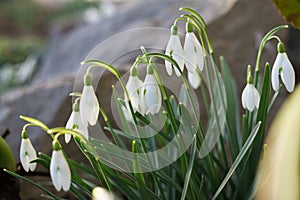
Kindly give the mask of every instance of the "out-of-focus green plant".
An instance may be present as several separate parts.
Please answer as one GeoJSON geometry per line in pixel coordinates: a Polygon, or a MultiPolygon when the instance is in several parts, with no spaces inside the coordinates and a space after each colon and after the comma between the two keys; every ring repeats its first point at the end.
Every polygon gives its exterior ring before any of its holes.
{"type": "Polygon", "coordinates": [[[280,13],[285,19],[296,27],[300,28],[300,1],[296,0],[272,0],[275,4],[280,13]]]}
{"type": "Polygon", "coordinates": [[[0,136],[0,168],[4,168],[8,169],[12,171],[16,171],[16,162],[14,158],[13,154],[10,148],[4,139],[0,136]]]}
{"type": "Polygon", "coordinates": [[[263,154],[261,158],[260,165],[256,178],[256,190],[257,194],[255,199],[260,200],[270,199],[275,200],[280,200],[284,199],[293,200],[300,200],[300,125],[299,121],[300,117],[300,108],[299,104],[300,96],[300,87],[298,86],[295,91],[287,100],[274,121],[271,127],[266,140],[263,154]]]}

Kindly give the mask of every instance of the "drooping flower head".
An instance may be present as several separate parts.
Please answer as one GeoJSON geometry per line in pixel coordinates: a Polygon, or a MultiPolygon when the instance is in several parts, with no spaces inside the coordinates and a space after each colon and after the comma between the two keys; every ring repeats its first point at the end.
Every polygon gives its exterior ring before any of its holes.
{"type": "Polygon", "coordinates": [[[202,47],[199,42],[193,31],[193,27],[191,23],[189,22],[187,22],[186,26],[186,30],[187,32],[185,36],[184,50],[185,60],[185,64],[186,66],[188,71],[193,72],[198,68],[201,72],[203,70],[204,64],[204,57],[202,47]]]}
{"type": "Polygon", "coordinates": [[[292,92],[294,90],[295,84],[295,73],[292,65],[285,51],[284,44],[281,42],[279,42],[277,48],[278,53],[273,66],[271,76],[272,86],[275,91],[279,91],[279,74],[280,76],[282,81],[286,88],[288,92],[292,92]]]}
{"type": "Polygon", "coordinates": [[[92,126],[96,124],[98,118],[99,112],[99,105],[97,97],[96,97],[94,89],[92,85],[92,80],[89,74],[86,74],[84,78],[84,85],[82,95],[80,101],[79,107],[81,119],[85,127],[89,127],[87,126],[90,125],[92,126]]]}
{"type": "Polygon", "coordinates": [[[147,67],[147,74],[144,81],[141,99],[141,107],[143,112],[141,113],[146,114],[151,113],[152,115],[158,113],[160,110],[162,101],[161,94],[158,84],[154,75],[153,68],[152,64],[150,63],[147,67]]]}
{"type": "MultiPolygon", "coordinates": [[[[143,82],[138,78],[138,74],[136,66],[132,67],[130,71],[130,75],[128,81],[126,85],[126,88],[128,92],[131,103],[133,107],[134,111],[138,111],[141,112],[140,102],[141,100],[141,91],[143,86],[143,82]]],[[[126,95],[124,95],[125,97],[125,102],[128,103],[128,100],[126,95]]],[[[127,106],[128,110],[129,110],[128,104],[127,106]]]]}
{"type": "Polygon", "coordinates": [[[23,167],[26,172],[30,171],[34,171],[36,167],[37,163],[32,163],[30,162],[38,158],[35,150],[28,136],[28,134],[26,130],[23,130],[22,133],[22,138],[20,150],[20,160],[23,167]]]}
{"type": "MultiPolygon", "coordinates": [[[[75,130],[82,134],[87,140],[88,138],[88,131],[87,127],[83,124],[80,114],[78,100],[80,99],[78,99],[74,102],[73,106],[73,110],[66,124],[66,128],[75,130]]],[[[71,137],[71,135],[69,134],[65,134],[65,142],[67,143],[70,141],[71,137]]]]}
{"type": "Polygon", "coordinates": [[[247,83],[242,93],[241,102],[242,100],[242,105],[244,109],[247,109],[252,112],[253,111],[255,107],[258,108],[260,100],[260,96],[259,93],[255,87],[254,87],[251,74],[251,66],[248,66],[247,73],[247,83]]]}
{"type": "Polygon", "coordinates": [[[57,140],[54,140],[52,145],[53,149],[52,156],[50,164],[50,173],[53,184],[56,190],[59,191],[62,189],[65,191],[69,191],[71,184],[71,172],[67,161],[65,157],[61,148],[61,146],[57,140]]]}
{"type": "Polygon", "coordinates": [[[201,80],[200,75],[199,75],[197,70],[192,71],[194,72],[188,71],[188,80],[191,86],[195,89],[196,89],[200,86],[201,80]]]}
{"type": "MultiPolygon", "coordinates": [[[[178,33],[178,29],[176,25],[173,25],[171,28],[171,35],[166,48],[165,54],[170,56],[177,62],[182,72],[184,68],[184,53],[180,40],[178,33]]],[[[165,61],[165,64],[168,75],[172,76],[172,65],[169,61],[165,61]]],[[[179,70],[175,67],[174,67],[176,75],[179,76],[180,76],[180,74],[179,70]]]]}

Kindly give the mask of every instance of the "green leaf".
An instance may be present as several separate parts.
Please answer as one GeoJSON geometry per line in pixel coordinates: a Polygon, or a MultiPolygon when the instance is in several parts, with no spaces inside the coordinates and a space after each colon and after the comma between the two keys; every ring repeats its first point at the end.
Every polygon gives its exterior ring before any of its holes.
{"type": "Polygon", "coordinates": [[[197,142],[195,135],[194,137],[194,141],[191,147],[192,151],[192,155],[191,153],[189,163],[187,171],[185,178],[183,190],[181,198],[181,200],[184,200],[187,193],[189,182],[190,184],[191,173],[192,175],[192,170],[194,165],[194,161],[196,153],[197,146],[196,144],[196,140],[197,142]]]}
{"type": "Polygon", "coordinates": [[[54,194],[42,186],[28,179],[13,172],[6,169],[4,169],[4,173],[5,172],[19,179],[29,183],[39,189],[43,191],[49,195],[51,197],[56,200],[58,200],[62,199],[58,197],[54,194]]]}
{"type": "Polygon", "coordinates": [[[251,146],[259,130],[260,130],[261,122],[258,122],[256,126],[253,129],[244,145],[238,155],[228,172],[227,174],[220,185],[218,189],[214,195],[212,199],[215,200],[221,192],[237,168],[247,152],[251,146]]]}
{"type": "Polygon", "coordinates": [[[282,16],[284,18],[294,26],[300,28],[300,1],[296,0],[272,0],[275,4],[275,5],[282,16]]]}
{"type": "Polygon", "coordinates": [[[16,162],[13,154],[10,148],[4,139],[0,136],[0,168],[6,168],[12,171],[16,171],[16,162]]]}
{"type": "Polygon", "coordinates": [[[21,115],[20,117],[21,119],[30,123],[41,128],[46,131],[49,129],[44,123],[36,119],[30,117],[24,116],[21,115]]]}

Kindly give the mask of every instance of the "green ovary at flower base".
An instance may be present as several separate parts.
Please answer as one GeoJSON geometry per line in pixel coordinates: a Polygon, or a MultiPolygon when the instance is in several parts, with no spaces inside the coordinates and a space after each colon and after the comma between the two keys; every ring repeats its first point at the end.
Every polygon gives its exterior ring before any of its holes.
{"type": "Polygon", "coordinates": [[[288,58],[288,57],[285,51],[284,44],[281,42],[278,43],[278,47],[277,49],[278,53],[273,65],[272,72],[272,86],[275,91],[279,90],[279,74],[281,78],[283,83],[285,86],[288,92],[292,92],[294,90],[295,84],[295,73],[292,65],[288,58]]]}

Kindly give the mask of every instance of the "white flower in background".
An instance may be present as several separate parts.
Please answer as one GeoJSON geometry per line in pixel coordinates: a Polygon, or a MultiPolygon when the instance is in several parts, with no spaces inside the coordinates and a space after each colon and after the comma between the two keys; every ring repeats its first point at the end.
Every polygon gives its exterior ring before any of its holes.
{"type": "Polygon", "coordinates": [[[243,108],[246,109],[247,109],[252,112],[253,111],[255,107],[258,108],[260,100],[260,95],[259,93],[252,83],[251,68],[251,67],[249,64],[247,71],[247,83],[242,93],[241,99],[243,108]]]}
{"type": "MultiPolygon", "coordinates": [[[[81,133],[87,140],[89,136],[88,134],[88,130],[86,126],[84,126],[83,122],[82,122],[79,110],[78,100],[76,100],[73,105],[73,110],[66,124],[66,128],[75,130],[76,131],[80,133],[81,133]]],[[[65,134],[65,142],[67,143],[70,141],[71,137],[71,135],[69,134],[65,134]]]]}
{"type": "MultiPolygon", "coordinates": [[[[130,75],[128,81],[126,85],[126,88],[128,92],[131,103],[133,107],[134,111],[141,111],[140,103],[141,101],[141,91],[143,86],[143,82],[138,78],[138,73],[136,67],[132,67],[130,73],[130,75]]],[[[128,104],[128,100],[126,95],[124,95],[126,104],[128,104]]],[[[130,110],[129,105],[126,105],[129,112],[130,112],[130,110]]]]}
{"type": "Polygon", "coordinates": [[[162,101],[160,89],[156,81],[156,79],[153,73],[153,69],[152,64],[149,64],[147,68],[147,74],[144,81],[144,85],[142,90],[141,103],[141,107],[144,115],[145,114],[151,113],[152,115],[158,113],[160,110],[162,101]]]}
{"type": "Polygon", "coordinates": [[[22,133],[22,138],[20,150],[20,160],[23,167],[26,172],[30,171],[34,171],[36,167],[37,163],[29,163],[33,160],[37,159],[36,151],[35,150],[29,138],[28,137],[27,132],[24,130],[22,133]]]}
{"type": "MultiPolygon", "coordinates": [[[[178,35],[178,30],[176,25],[173,25],[171,28],[171,35],[166,48],[165,54],[170,56],[177,62],[182,72],[184,68],[184,54],[183,49],[181,44],[180,39],[178,35]]],[[[169,62],[165,60],[165,64],[168,75],[172,76],[172,64],[169,62]]],[[[180,73],[178,69],[174,66],[175,72],[177,76],[180,76],[180,73]]]]}
{"type": "Polygon", "coordinates": [[[53,184],[56,190],[59,191],[62,189],[67,192],[70,188],[71,184],[71,172],[67,161],[61,149],[61,147],[58,141],[53,141],[53,149],[51,161],[50,166],[50,173],[53,184]]]}
{"type": "Polygon", "coordinates": [[[258,108],[260,99],[260,96],[257,90],[254,86],[253,84],[247,84],[244,89],[242,93],[242,104],[243,108],[250,110],[248,111],[253,111],[255,107],[258,108]]]}
{"type": "Polygon", "coordinates": [[[191,86],[195,89],[197,89],[200,85],[201,81],[200,76],[197,71],[196,69],[194,72],[192,72],[188,71],[188,80],[191,86]]]}
{"type": "Polygon", "coordinates": [[[198,68],[201,72],[203,70],[204,64],[204,57],[202,47],[200,44],[193,31],[193,27],[191,23],[187,22],[186,26],[186,30],[187,32],[185,36],[184,50],[185,60],[185,64],[187,68],[188,71],[193,72],[198,68]]]}
{"type": "Polygon", "coordinates": [[[86,74],[84,78],[84,86],[82,94],[80,101],[79,107],[81,119],[84,125],[84,126],[88,127],[88,124],[92,126],[96,124],[98,118],[99,112],[99,105],[98,100],[95,94],[95,92],[92,85],[92,81],[90,75],[86,74]]]}
{"type": "Polygon", "coordinates": [[[287,53],[286,55],[285,49],[283,43],[279,42],[278,45],[278,53],[273,66],[271,76],[272,86],[275,91],[278,91],[279,89],[279,74],[280,76],[282,81],[286,88],[288,92],[292,92],[294,90],[295,84],[295,73],[292,65],[288,58],[287,53]]]}
{"type": "Polygon", "coordinates": [[[92,192],[92,200],[114,200],[114,198],[113,194],[108,191],[105,189],[101,187],[95,187],[92,192]]]}

